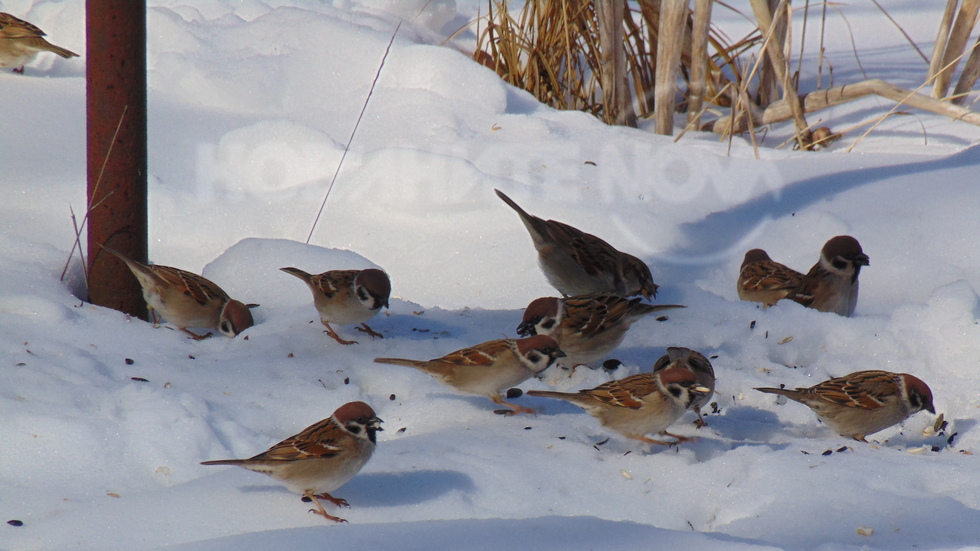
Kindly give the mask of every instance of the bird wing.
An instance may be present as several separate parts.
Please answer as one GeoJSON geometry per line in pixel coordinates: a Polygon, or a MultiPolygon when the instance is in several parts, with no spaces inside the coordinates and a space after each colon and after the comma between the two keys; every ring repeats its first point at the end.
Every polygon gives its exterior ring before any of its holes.
{"type": "Polygon", "coordinates": [[[273,461],[292,461],[304,459],[319,459],[333,457],[339,454],[343,449],[339,444],[339,436],[343,435],[339,427],[335,425],[333,420],[328,418],[313,425],[296,435],[286,439],[272,447],[268,450],[250,459],[252,460],[273,461]]]}
{"type": "Polygon", "coordinates": [[[610,381],[592,389],[583,392],[601,402],[614,406],[632,409],[638,409],[644,405],[644,398],[657,390],[657,383],[653,373],[642,373],[616,381],[610,381]]]}

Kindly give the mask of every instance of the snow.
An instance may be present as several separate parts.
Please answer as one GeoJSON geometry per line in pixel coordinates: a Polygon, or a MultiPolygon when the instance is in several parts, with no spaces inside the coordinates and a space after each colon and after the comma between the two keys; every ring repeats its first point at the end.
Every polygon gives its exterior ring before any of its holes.
{"type": "MultiPolygon", "coordinates": [[[[792,131],[787,125],[772,127],[756,158],[750,143],[691,132],[677,142],[642,130],[605,127],[587,114],[549,110],[466,58],[473,32],[446,39],[485,9],[483,1],[152,0],[149,4],[150,258],[208,276],[240,301],[257,304],[256,325],[237,337],[199,341],[81,301],[84,286],[77,254],[61,279],[74,239],[70,208],[80,219],[85,205],[84,60],[42,55],[22,75],[0,74],[5,133],[0,138],[0,380],[0,520],[22,520],[23,526],[0,524],[0,549],[209,550],[284,548],[431,549],[577,549],[627,547],[739,549],[957,549],[980,545],[980,470],[978,463],[980,241],[975,239],[980,129],[919,111],[891,117],[861,141],[862,126],[821,154],[775,149],[792,131]],[[649,369],[667,346],[688,346],[714,358],[718,410],[699,431],[689,413],[671,429],[700,439],[677,447],[651,449],[607,432],[574,405],[524,396],[514,400],[540,413],[502,418],[485,398],[458,395],[421,372],[371,362],[375,356],[431,358],[490,339],[515,336],[521,308],[538,296],[552,295],[520,219],[492,193],[501,188],[531,213],[572,224],[646,260],[662,288],[656,302],[686,304],[662,323],[650,318],[636,324],[615,356],[625,363],[619,370],[552,371],[522,388],[574,390],[649,369]],[[351,502],[346,525],[326,523],[274,480],[242,469],[200,466],[199,461],[254,455],[353,400],[366,400],[385,422],[376,454],[361,473],[336,493],[351,502]],[[834,435],[805,407],[750,390],[757,386],[803,386],[864,368],[913,373],[929,384],[949,428],[930,435],[935,417],[922,412],[860,444],[834,435]],[[766,311],[737,300],[734,283],[743,252],[758,246],[797,270],[809,269],[827,238],[854,234],[869,255],[856,317],[847,319],[785,303],[766,311]],[[286,265],[312,271],[379,266],[392,275],[392,308],[370,322],[383,341],[339,327],[361,344],[344,348],[323,335],[306,286],[277,270],[286,265]],[[402,24],[318,225],[312,225],[397,22],[402,24]]],[[[926,64],[874,6],[848,5],[831,14],[827,45],[836,83],[862,78],[843,18],[853,31],[864,72],[913,88],[922,82],[926,64]]],[[[0,9],[31,20],[60,45],[84,53],[83,1],[3,0],[0,9]]],[[[889,11],[924,51],[930,51],[942,7],[909,0],[889,3],[889,11]]],[[[872,97],[816,115],[836,130],[875,120],[892,104],[872,97]]],[[[718,18],[740,37],[746,22],[719,8],[718,18]]],[[[813,88],[817,61],[808,55],[801,86],[813,88]]]]}

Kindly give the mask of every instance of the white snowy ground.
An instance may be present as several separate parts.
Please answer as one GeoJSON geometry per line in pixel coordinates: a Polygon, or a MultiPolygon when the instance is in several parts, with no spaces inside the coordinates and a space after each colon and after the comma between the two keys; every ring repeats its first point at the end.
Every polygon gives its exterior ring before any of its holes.
{"type": "MultiPolygon", "coordinates": [[[[58,280],[74,238],[68,207],[81,214],[85,200],[84,61],[41,56],[22,76],[0,73],[0,283],[0,549],[202,550],[261,549],[608,549],[612,548],[809,549],[954,549],[980,545],[980,385],[978,166],[978,128],[916,111],[891,118],[847,154],[862,130],[852,131],[828,152],[803,154],[775,148],[790,131],[773,127],[756,161],[748,143],[689,133],[678,144],[644,130],[607,128],[586,114],[548,110],[442,42],[483,8],[483,2],[437,0],[414,22],[422,0],[154,0],[149,3],[151,260],[203,273],[242,301],[259,303],[255,325],[239,337],[192,342],[179,333],[83,303],[77,255],[65,283],[58,280]],[[718,408],[693,444],[653,450],[612,436],[574,406],[524,396],[515,400],[539,414],[501,418],[486,399],[458,396],[419,372],[371,362],[376,355],[427,358],[514,333],[523,305],[553,292],[540,273],[529,238],[516,215],[492,194],[497,186],[533,213],[571,223],[647,260],[662,288],[658,301],[688,304],[665,322],[640,321],[615,356],[626,364],[617,371],[556,372],[522,387],[576,389],[648,369],[667,346],[691,346],[715,358],[718,408]],[[242,469],[199,466],[202,460],[252,455],[327,415],[349,400],[366,400],[386,422],[375,457],[339,494],[351,502],[348,526],[326,523],[272,479],[242,469]],[[759,385],[801,385],[866,368],[913,373],[928,382],[949,425],[942,434],[926,435],[935,418],[924,412],[862,444],[843,439],[818,423],[808,408],[750,390],[759,385]],[[735,298],[734,282],[743,251],[760,246],[784,263],[806,271],[827,238],[845,233],[859,238],[872,263],[862,274],[857,317],[846,319],[788,304],[764,312],[735,298]],[[290,264],[314,271],[374,264],[390,272],[397,300],[371,324],[386,337],[343,348],[323,335],[306,288],[276,269],[290,264]],[[304,243],[395,24],[405,19],[311,244],[304,243]]],[[[862,79],[840,13],[851,26],[865,73],[911,87],[921,83],[927,65],[877,10],[862,3],[832,10],[828,51],[836,83],[862,79]]],[[[61,45],[84,53],[83,1],[1,0],[0,9],[33,21],[61,45]]],[[[928,53],[941,8],[908,0],[888,3],[890,12],[928,53]]],[[[869,99],[818,115],[836,129],[872,120],[892,107],[888,101],[869,99]]],[[[718,9],[719,19],[738,38],[745,22],[718,9]]],[[[813,88],[815,63],[806,64],[802,88],[813,88]]],[[[690,413],[673,430],[695,435],[690,413]]],[[[474,35],[465,32],[449,46],[468,48],[474,35]]]]}

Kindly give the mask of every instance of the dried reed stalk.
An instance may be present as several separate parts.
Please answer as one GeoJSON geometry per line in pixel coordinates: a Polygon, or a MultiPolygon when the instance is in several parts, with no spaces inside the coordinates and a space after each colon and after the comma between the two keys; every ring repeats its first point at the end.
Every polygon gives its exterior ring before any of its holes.
{"type": "Polygon", "coordinates": [[[958,64],[958,58],[962,56],[971,33],[976,23],[977,16],[980,11],[980,0],[963,0],[949,35],[949,38],[945,46],[941,68],[936,72],[933,93],[933,97],[939,99],[947,96],[954,72],[958,64]]]}

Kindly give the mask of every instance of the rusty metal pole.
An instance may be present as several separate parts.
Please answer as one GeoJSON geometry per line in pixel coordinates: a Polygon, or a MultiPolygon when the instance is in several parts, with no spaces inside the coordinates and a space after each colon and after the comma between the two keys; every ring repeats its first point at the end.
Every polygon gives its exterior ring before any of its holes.
{"type": "Polygon", "coordinates": [[[147,126],[146,79],[146,2],[131,0],[86,0],[86,35],[88,192],[89,215],[88,224],[89,300],[94,304],[112,308],[146,319],[147,312],[139,284],[123,263],[100,248],[104,244],[140,262],[147,261],[147,126]]]}

